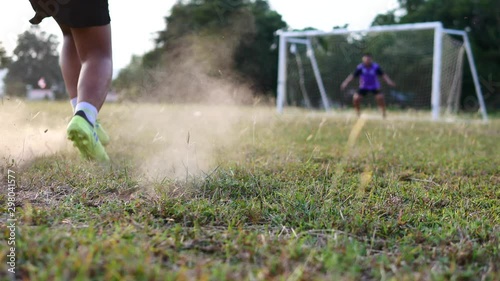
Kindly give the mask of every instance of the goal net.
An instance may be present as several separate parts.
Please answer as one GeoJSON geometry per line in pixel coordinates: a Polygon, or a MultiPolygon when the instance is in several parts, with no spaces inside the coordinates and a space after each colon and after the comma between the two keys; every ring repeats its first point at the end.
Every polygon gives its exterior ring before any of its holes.
{"type": "MultiPolygon", "coordinates": [[[[357,79],[351,83],[347,89],[341,91],[340,86],[344,79],[355,70],[365,52],[372,54],[374,60],[398,85],[394,88],[388,87],[381,78],[382,91],[385,95],[387,105],[391,107],[430,110],[435,120],[441,115],[455,113],[459,110],[462,91],[462,81],[465,58],[470,55],[469,62],[473,62],[471,53],[466,52],[466,37],[464,32],[443,29],[439,22],[426,24],[398,25],[382,27],[376,27],[363,31],[354,32],[345,30],[334,30],[330,32],[309,31],[280,33],[280,79],[278,89],[278,111],[282,111],[284,106],[330,109],[334,108],[351,107],[352,97],[359,85],[357,79]]],[[[368,96],[366,103],[374,103],[373,98],[368,96]]],[[[478,92],[478,99],[482,100],[482,94],[478,92]]]]}

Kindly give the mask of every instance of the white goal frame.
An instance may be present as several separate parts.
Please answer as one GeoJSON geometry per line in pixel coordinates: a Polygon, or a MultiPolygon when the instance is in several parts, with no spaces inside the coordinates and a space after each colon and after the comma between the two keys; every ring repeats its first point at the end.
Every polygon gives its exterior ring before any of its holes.
{"type": "Polygon", "coordinates": [[[321,96],[325,110],[329,111],[330,107],[319,69],[311,42],[311,37],[318,37],[336,35],[342,35],[359,32],[382,32],[399,31],[422,30],[434,30],[434,41],[433,64],[431,104],[431,110],[432,120],[439,120],[441,111],[441,77],[443,46],[443,35],[446,34],[461,36],[463,39],[465,50],[469,62],[482,117],[486,122],[488,119],[487,112],[474,59],[472,50],[467,32],[459,30],[445,29],[441,22],[429,22],[427,23],[420,23],[380,26],[376,26],[363,30],[358,30],[336,29],[327,32],[314,30],[308,31],[286,31],[280,30],[276,33],[279,37],[279,54],[277,100],[277,109],[278,113],[282,113],[286,102],[287,64],[287,57],[289,44],[301,44],[307,47],[308,56],[310,59],[321,96]]]}

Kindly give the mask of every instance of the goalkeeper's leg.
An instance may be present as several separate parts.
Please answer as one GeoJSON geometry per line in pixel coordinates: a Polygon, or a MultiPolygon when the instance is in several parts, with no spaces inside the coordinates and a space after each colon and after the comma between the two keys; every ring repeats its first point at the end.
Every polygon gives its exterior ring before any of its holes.
{"type": "Polygon", "coordinates": [[[353,104],[357,114],[357,116],[360,116],[360,107],[362,99],[362,95],[358,93],[355,93],[353,97],[353,104]]]}
{"type": "Polygon", "coordinates": [[[380,109],[382,113],[384,119],[386,116],[386,108],[384,95],[381,93],[379,93],[375,95],[376,103],[377,101],[378,106],[380,109]]]}

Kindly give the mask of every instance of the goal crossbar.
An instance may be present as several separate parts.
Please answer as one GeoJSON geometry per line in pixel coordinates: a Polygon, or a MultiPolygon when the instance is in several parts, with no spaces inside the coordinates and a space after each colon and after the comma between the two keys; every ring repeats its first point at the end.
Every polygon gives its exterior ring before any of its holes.
{"type": "Polygon", "coordinates": [[[288,31],[280,30],[275,33],[279,36],[279,54],[278,77],[277,100],[277,111],[282,114],[286,97],[287,69],[287,64],[288,44],[302,44],[308,47],[309,56],[312,62],[326,111],[329,109],[328,102],[325,97],[325,92],[317,64],[315,60],[314,50],[311,46],[311,38],[338,35],[343,35],[355,33],[369,33],[417,30],[434,30],[434,51],[431,101],[432,115],[432,120],[438,120],[440,116],[441,99],[440,92],[441,81],[440,76],[442,66],[441,63],[443,44],[442,38],[443,34],[447,34],[459,36],[463,38],[465,49],[469,62],[481,113],[484,120],[488,120],[487,113],[484,101],[471,47],[467,33],[461,30],[445,29],[441,22],[429,22],[425,23],[420,23],[380,26],[375,26],[368,29],[360,30],[336,29],[329,31],[320,31],[316,30],[302,31],[288,31]]]}
{"type": "Polygon", "coordinates": [[[442,22],[428,22],[426,23],[403,24],[397,25],[375,26],[365,29],[358,30],[338,29],[334,29],[330,31],[308,30],[310,31],[288,31],[278,30],[276,33],[277,35],[285,37],[314,37],[323,36],[340,35],[352,33],[365,32],[388,32],[393,31],[414,30],[418,30],[433,29],[437,28],[442,27],[442,22]]]}

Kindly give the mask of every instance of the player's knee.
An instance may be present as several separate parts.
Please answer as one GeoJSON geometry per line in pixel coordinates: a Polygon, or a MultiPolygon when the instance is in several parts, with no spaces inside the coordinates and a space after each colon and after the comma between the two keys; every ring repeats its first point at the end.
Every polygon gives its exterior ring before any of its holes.
{"type": "Polygon", "coordinates": [[[86,55],[87,56],[82,56],[80,59],[82,64],[96,64],[102,66],[112,65],[112,57],[108,54],[109,53],[96,51],[97,52],[91,52],[86,55]]]}

